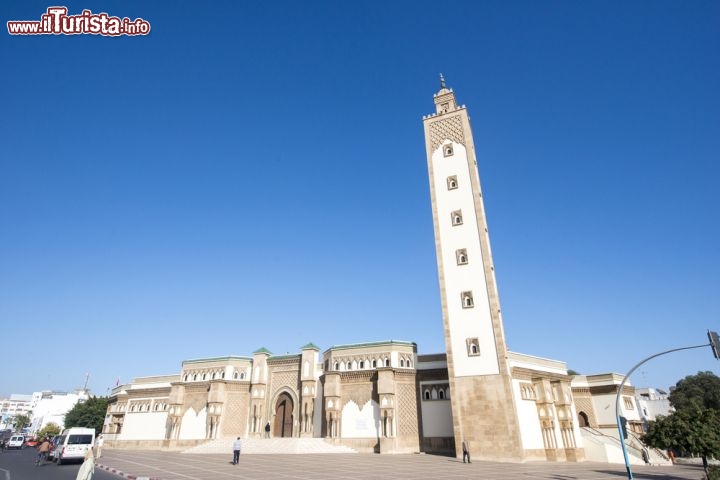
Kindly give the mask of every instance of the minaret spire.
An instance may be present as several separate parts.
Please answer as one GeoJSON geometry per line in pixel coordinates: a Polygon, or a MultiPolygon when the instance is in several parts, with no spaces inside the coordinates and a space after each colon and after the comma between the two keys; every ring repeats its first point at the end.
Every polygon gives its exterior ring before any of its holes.
{"type": "Polygon", "coordinates": [[[434,95],[434,99],[436,106],[437,114],[445,114],[457,110],[458,106],[452,89],[447,87],[444,75],[440,72],[439,76],[440,80],[440,90],[434,95]]]}

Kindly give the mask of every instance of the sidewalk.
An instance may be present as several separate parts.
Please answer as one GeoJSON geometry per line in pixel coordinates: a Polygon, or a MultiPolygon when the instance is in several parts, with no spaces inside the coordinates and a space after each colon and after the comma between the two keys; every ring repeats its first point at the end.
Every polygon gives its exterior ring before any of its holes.
{"type": "MultiPolygon", "coordinates": [[[[272,479],[295,480],[375,479],[380,480],[415,479],[441,479],[445,480],[476,479],[494,480],[499,479],[591,480],[608,479],[624,480],[627,476],[624,465],[588,462],[576,463],[535,462],[529,463],[501,463],[476,461],[469,465],[453,458],[420,454],[408,455],[346,454],[278,455],[243,455],[238,466],[231,465],[232,454],[185,454],[174,452],[105,449],[96,466],[132,480],[187,480],[272,479]]],[[[678,465],[661,467],[633,467],[633,476],[639,480],[701,480],[703,473],[701,467],[690,465],[678,465]]]]}

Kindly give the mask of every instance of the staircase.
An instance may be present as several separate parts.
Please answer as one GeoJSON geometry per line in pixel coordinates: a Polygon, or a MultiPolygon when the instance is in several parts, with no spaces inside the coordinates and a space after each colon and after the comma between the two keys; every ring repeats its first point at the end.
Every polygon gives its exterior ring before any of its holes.
{"type": "MultiPolygon", "coordinates": [[[[614,435],[606,433],[600,430],[590,427],[581,427],[581,431],[586,460],[602,462],[623,464],[625,463],[617,432],[612,432],[614,435]]],[[[626,442],[626,449],[629,463],[633,465],[644,465],[645,462],[642,456],[643,443],[632,433],[630,437],[626,442]]],[[[649,455],[649,463],[656,466],[665,465],[672,465],[672,461],[660,451],[656,449],[647,449],[646,451],[649,455]]]]}
{"type": "MultiPolygon", "coordinates": [[[[346,446],[332,444],[321,438],[279,438],[263,439],[253,438],[251,439],[242,439],[242,454],[313,454],[356,453],[356,451],[346,446]]],[[[232,454],[234,438],[222,438],[212,440],[185,450],[181,453],[194,454],[232,454]]]]}

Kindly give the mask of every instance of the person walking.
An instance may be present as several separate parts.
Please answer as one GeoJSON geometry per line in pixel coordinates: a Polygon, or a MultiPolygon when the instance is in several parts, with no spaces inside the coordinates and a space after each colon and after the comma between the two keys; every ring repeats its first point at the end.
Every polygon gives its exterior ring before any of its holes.
{"type": "Polygon", "coordinates": [[[467,459],[467,463],[471,463],[470,459],[470,455],[469,446],[467,441],[463,439],[462,443],[463,457],[463,463],[466,463],[466,457],[467,459]]]}
{"type": "Polygon", "coordinates": [[[233,443],[233,465],[237,465],[239,463],[239,459],[241,451],[242,444],[241,439],[242,438],[238,437],[237,438],[233,443]]]}
{"type": "Polygon", "coordinates": [[[95,460],[92,448],[89,447],[86,452],[84,461],[80,467],[76,476],[76,480],[91,480],[93,474],[95,469],[95,460]]]}
{"type": "Polygon", "coordinates": [[[96,440],[96,457],[97,459],[101,458],[102,454],[102,450],[104,442],[104,438],[102,434],[98,435],[98,436],[96,440]]]}
{"type": "Polygon", "coordinates": [[[270,438],[270,431],[271,429],[270,422],[268,421],[265,426],[265,438],[270,438]]]}

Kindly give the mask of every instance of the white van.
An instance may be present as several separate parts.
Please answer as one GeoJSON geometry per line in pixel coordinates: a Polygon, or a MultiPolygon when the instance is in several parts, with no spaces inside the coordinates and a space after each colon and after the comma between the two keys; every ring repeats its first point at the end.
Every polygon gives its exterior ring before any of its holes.
{"type": "Polygon", "coordinates": [[[23,435],[12,435],[8,441],[7,440],[6,448],[9,449],[15,448],[16,449],[20,449],[24,447],[25,439],[23,435]]]}
{"type": "Polygon", "coordinates": [[[95,441],[95,430],[92,428],[85,428],[76,427],[67,429],[62,432],[62,440],[56,447],[57,464],[60,465],[70,460],[83,460],[88,449],[92,449],[95,441]]]}

